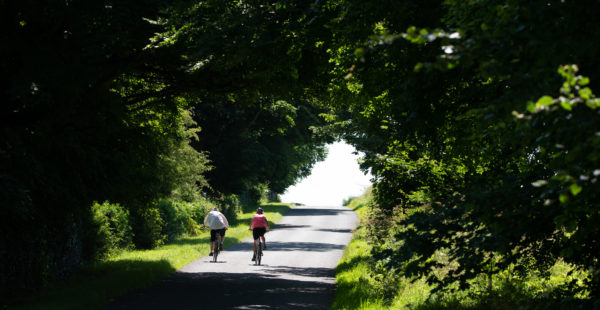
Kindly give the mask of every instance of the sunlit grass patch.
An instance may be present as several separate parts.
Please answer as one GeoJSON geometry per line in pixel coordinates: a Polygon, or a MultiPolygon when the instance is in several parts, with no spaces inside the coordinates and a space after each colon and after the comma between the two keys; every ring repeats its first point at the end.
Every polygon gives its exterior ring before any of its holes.
{"type": "MultiPolygon", "coordinates": [[[[43,309],[47,310],[84,309],[98,309],[118,296],[125,294],[134,290],[144,288],[156,283],[171,273],[198,258],[208,255],[209,251],[209,231],[205,230],[198,235],[179,238],[169,244],[150,250],[128,250],[120,252],[100,262],[83,267],[77,274],[68,280],[53,284],[37,296],[30,299],[26,303],[9,307],[8,309],[43,309]]],[[[248,230],[250,221],[254,211],[246,210],[246,212],[238,214],[237,219],[231,222],[231,226],[226,235],[224,247],[228,247],[251,237],[252,232],[248,230]]],[[[270,203],[262,206],[271,224],[278,222],[291,207],[287,204],[277,203],[270,203]]]]}
{"type": "Polygon", "coordinates": [[[337,285],[335,297],[331,309],[385,309],[382,303],[382,298],[375,295],[376,289],[374,285],[374,280],[369,272],[370,256],[370,247],[362,236],[362,232],[365,228],[359,228],[353,239],[346,249],[344,254],[336,269],[336,281],[337,285]]]}
{"type": "Polygon", "coordinates": [[[365,234],[365,229],[362,225],[367,211],[366,205],[370,197],[370,191],[363,196],[352,199],[348,205],[349,208],[356,211],[359,215],[361,223],[355,232],[353,239],[346,248],[344,253],[336,269],[336,282],[337,286],[334,300],[331,309],[389,309],[383,303],[383,298],[376,294],[377,290],[375,286],[375,281],[370,272],[371,256],[371,246],[367,241],[365,234]]]}
{"type": "Polygon", "coordinates": [[[361,309],[365,310],[392,309],[406,309],[412,306],[420,304],[430,296],[430,288],[424,281],[420,280],[413,283],[405,279],[396,287],[386,288],[396,294],[391,302],[384,299],[381,285],[372,271],[372,266],[375,262],[371,257],[371,246],[368,242],[364,225],[369,210],[368,205],[371,198],[371,192],[369,188],[365,194],[350,201],[348,207],[357,212],[361,222],[354,235],[353,239],[347,247],[336,269],[336,281],[337,287],[334,301],[330,309],[361,309]]]}

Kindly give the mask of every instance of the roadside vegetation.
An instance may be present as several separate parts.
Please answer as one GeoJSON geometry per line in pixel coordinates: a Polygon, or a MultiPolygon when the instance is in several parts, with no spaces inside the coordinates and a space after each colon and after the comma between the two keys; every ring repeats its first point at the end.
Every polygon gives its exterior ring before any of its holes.
{"type": "Polygon", "coordinates": [[[407,277],[400,273],[392,275],[377,268],[378,261],[373,255],[373,245],[374,239],[369,230],[373,199],[371,188],[364,195],[346,200],[347,206],[359,214],[360,224],[336,269],[336,281],[337,287],[334,301],[330,309],[334,310],[343,309],[479,309],[570,309],[594,308],[594,303],[589,301],[589,295],[585,293],[567,298],[564,293],[576,288],[583,289],[585,280],[590,274],[563,262],[558,262],[542,274],[534,270],[529,270],[522,276],[515,274],[513,268],[500,271],[491,279],[483,277],[469,283],[467,288],[460,289],[456,287],[450,290],[436,290],[434,286],[427,283],[425,278],[445,272],[441,270],[433,270],[422,277],[407,277]]]}
{"type": "MultiPolygon", "coordinates": [[[[134,290],[144,288],[155,284],[171,273],[184,266],[193,260],[208,255],[210,235],[209,231],[201,227],[199,232],[194,235],[183,235],[166,244],[150,250],[119,250],[106,258],[84,267],[71,278],[51,283],[39,294],[20,304],[9,307],[7,309],[46,309],[50,310],[73,309],[97,309],[118,297],[134,290]]],[[[231,219],[224,244],[225,250],[230,246],[251,237],[251,233],[248,229],[249,222],[255,211],[255,207],[248,207],[231,219]]],[[[281,203],[266,203],[261,206],[272,223],[277,223],[292,206],[281,203]]]]}

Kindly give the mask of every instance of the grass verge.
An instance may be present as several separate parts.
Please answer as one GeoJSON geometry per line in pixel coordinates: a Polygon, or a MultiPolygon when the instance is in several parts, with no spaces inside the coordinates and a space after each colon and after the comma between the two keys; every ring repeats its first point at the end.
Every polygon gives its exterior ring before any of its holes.
{"type": "Polygon", "coordinates": [[[493,276],[493,295],[480,294],[486,290],[487,280],[483,278],[471,281],[469,289],[456,291],[449,293],[433,293],[433,287],[427,284],[424,279],[410,279],[397,275],[395,280],[374,273],[372,268],[375,263],[370,256],[372,247],[368,241],[367,232],[364,226],[368,213],[371,194],[369,190],[362,196],[351,200],[348,207],[356,211],[360,219],[360,224],[336,269],[336,277],[337,289],[331,309],[407,309],[430,310],[453,309],[528,309],[600,309],[600,304],[588,299],[586,295],[561,296],[561,290],[566,289],[571,281],[580,282],[571,285],[581,285],[586,276],[585,272],[577,269],[563,262],[558,262],[544,275],[531,271],[522,280],[507,269],[493,276]]]}
{"type": "Polygon", "coordinates": [[[389,309],[385,305],[384,307],[382,298],[377,296],[374,280],[369,271],[371,263],[371,246],[367,241],[364,223],[368,210],[368,206],[371,196],[370,189],[365,194],[359,197],[352,199],[347,206],[358,213],[360,223],[355,232],[353,239],[347,247],[336,269],[336,293],[332,304],[331,309],[389,309]]]}
{"type": "MultiPolygon", "coordinates": [[[[103,261],[84,267],[75,276],[64,282],[55,283],[36,296],[21,304],[11,306],[7,309],[62,309],[98,309],[117,297],[137,289],[144,288],[156,283],[171,273],[179,269],[195,259],[208,255],[210,234],[206,231],[196,236],[183,237],[170,244],[151,250],[138,250],[124,251],[120,254],[103,261]]],[[[253,209],[245,209],[230,226],[226,235],[224,247],[228,247],[251,237],[251,233],[248,229],[250,220],[254,213],[253,209]]],[[[291,204],[275,203],[270,203],[262,206],[268,219],[272,223],[278,223],[285,213],[291,208],[291,204]]]]}

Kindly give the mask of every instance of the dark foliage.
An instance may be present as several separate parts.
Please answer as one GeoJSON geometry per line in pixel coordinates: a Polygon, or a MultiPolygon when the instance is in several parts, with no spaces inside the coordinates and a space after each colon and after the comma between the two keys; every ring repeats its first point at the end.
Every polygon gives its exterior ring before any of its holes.
{"type": "Polygon", "coordinates": [[[377,247],[374,254],[380,258],[382,271],[400,270],[409,276],[428,275],[431,283],[447,288],[457,281],[464,288],[470,280],[483,274],[491,275],[510,266],[523,270],[529,268],[543,271],[560,259],[590,271],[590,282],[586,287],[598,299],[598,278],[597,219],[598,209],[595,166],[598,145],[594,134],[599,128],[596,100],[591,91],[600,81],[598,59],[600,30],[589,22],[600,10],[598,1],[571,2],[554,1],[524,3],[517,1],[411,1],[389,2],[339,1],[337,8],[341,17],[331,21],[331,27],[340,30],[331,53],[336,61],[332,86],[339,124],[345,138],[366,154],[363,166],[370,169],[377,180],[374,191],[377,203],[372,228],[377,247]],[[430,271],[444,267],[448,274],[439,277],[430,271]],[[440,251],[450,256],[447,260],[434,259],[440,251]],[[578,76],[574,67],[564,64],[578,64],[584,77],[578,76]],[[357,11],[358,6],[371,9],[357,11]]]}
{"type": "MultiPolygon", "coordinates": [[[[208,193],[219,199],[238,193],[259,182],[278,192],[308,173],[309,167],[323,156],[322,145],[331,138],[317,138],[309,128],[323,123],[316,115],[322,109],[311,103],[310,86],[324,86],[318,80],[319,66],[327,63],[324,50],[305,49],[303,44],[315,44],[308,36],[297,36],[294,32],[324,31],[317,23],[307,23],[311,13],[309,5],[285,4],[266,8],[259,2],[244,5],[215,1],[199,3],[188,1],[95,1],[81,2],[0,1],[1,42],[0,93],[3,103],[0,109],[0,248],[2,299],[8,300],[25,291],[36,290],[52,279],[62,278],[84,263],[102,255],[105,243],[95,241],[99,229],[106,226],[95,224],[91,207],[94,201],[117,203],[129,211],[135,246],[145,248],[152,247],[177,234],[180,227],[164,220],[180,221],[179,216],[168,212],[161,217],[155,203],[164,198],[190,202],[208,193]],[[213,152],[215,186],[211,191],[204,174],[209,168],[206,157],[213,152]],[[237,133],[219,129],[220,124],[235,125],[245,119],[246,123],[237,133]],[[197,105],[196,125],[188,116],[197,105]],[[197,125],[208,128],[199,138],[197,125]],[[196,151],[188,143],[198,138],[196,151]],[[231,177],[233,187],[222,185],[231,177]],[[221,134],[228,134],[226,141],[218,139],[221,134]],[[258,114],[253,121],[244,118],[258,114]],[[235,115],[233,123],[227,117],[235,115]]],[[[234,216],[237,205],[228,209],[234,216]]]]}

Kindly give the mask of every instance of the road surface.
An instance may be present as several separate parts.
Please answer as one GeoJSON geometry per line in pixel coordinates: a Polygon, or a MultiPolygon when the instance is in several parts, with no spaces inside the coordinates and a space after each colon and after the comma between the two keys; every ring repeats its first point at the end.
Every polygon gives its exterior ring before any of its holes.
{"type": "Polygon", "coordinates": [[[207,256],[195,260],[153,287],[120,298],[104,309],[119,309],[328,309],[332,302],[335,289],[335,268],[352,236],[352,232],[358,224],[357,214],[346,207],[317,207],[297,206],[289,211],[277,225],[266,235],[268,248],[264,253],[261,266],[255,266],[251,260],[252,252],[252,240],[250,239],[226,249],[219,255],[217,264],[210,261],[212,257],[207,256]]]}

